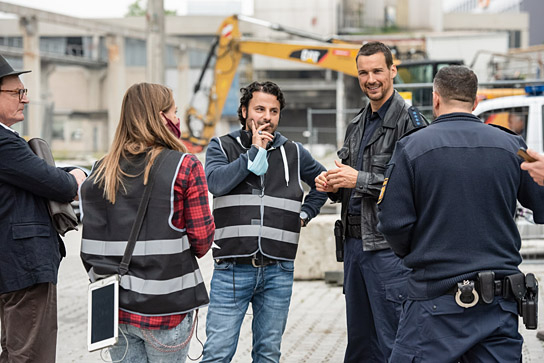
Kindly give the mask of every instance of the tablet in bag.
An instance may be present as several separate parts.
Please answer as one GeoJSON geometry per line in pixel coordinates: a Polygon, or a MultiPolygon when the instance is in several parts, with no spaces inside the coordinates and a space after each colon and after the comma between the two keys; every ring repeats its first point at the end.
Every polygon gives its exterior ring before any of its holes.
{"type": "Polygon", "coordinates": [[[92,351],[114,345],[118,342],[118,337],[119,281],[119,275],[113,275],[97,281],[89,285],[88,294],[88,350],[92,351]]]}

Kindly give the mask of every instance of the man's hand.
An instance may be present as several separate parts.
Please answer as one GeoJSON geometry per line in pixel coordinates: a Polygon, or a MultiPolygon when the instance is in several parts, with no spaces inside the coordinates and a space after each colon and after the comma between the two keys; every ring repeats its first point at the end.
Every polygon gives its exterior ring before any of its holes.
{"type": "Polygon", "coordinates": [[[322,192],[327,192],[336,193],[338,190],[338,188],[335,188],[327,182],[327,173],[328,172],[324,171],[322,173],[318,175],[315,179],[316,190],[322,192]]]}
{"type": "MultiPolygon", "coordinates": [[[[73,175],[75,178],[79,188],[82,183],[83,183],[87,176],[86,175],[81,169],[77,168],[74,169],[69,172],[69,173],[73,175]]],[[[79,200],[79,195],[75,195],[77,196],[73,199],[75,200],[79,200]]]]}
{"type": "Polygon", "coordinates": [[[536,183],[540,185],[540,186],[544,186],[544,155],[538,153],[528,148],[527,153],[531,156],[537,160],[533,162],[524,162],[520,165],[522,170],[527,170],[536,183]]]}
{"type": "Polygon", "coordinates": [[[337,160],[335,160],[335,163],[338,168],[327,171],[326,176],[326,181],[328,186],[337,190],[340,188],[348,188],[352,189],[356,186],[358,171],[351,167],[343,164],[337,160]]]}
{"type": "Polygon", "coordinates": [[[248,125],[249,123],[252,133],[252,144],[253,144],[264,149],[266,149],[267,144],[273,140],[274,136],[268,132],[262,130],[269,126],[266,124],[262,125],[258,128],[256,128],[256,122],[253,120],[248,120],[248,125]]]}

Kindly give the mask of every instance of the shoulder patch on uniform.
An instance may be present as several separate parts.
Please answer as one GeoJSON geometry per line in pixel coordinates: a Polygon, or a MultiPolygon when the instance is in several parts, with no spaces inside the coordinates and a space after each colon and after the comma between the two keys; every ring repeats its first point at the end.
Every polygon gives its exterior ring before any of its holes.
{"type": "Polygon", "coordinates": [[[428,125],[428,123],[426,119],[415,106],[410,106],[408,109],[408,113],[414,127],[418,128],[421,127],[428,125]]]}
{"type": "Polygon", "coordinates": [[[502,130],[510,134],[517,135],[519,135],[515,133],[515,132],[507,128],[500,125],[494,124],[486,124],[488,125],[502,130]]]}
{"type": "Polygon", "coordinates": [[[379,205],[382,201],[384,197],[386,189],[389,179],[395,164],[394,163],[390,163],[388,166],[388,167],[384,176],[384,182],[383,182],[379,197],[378,198],[377,204],[379,205]]]}

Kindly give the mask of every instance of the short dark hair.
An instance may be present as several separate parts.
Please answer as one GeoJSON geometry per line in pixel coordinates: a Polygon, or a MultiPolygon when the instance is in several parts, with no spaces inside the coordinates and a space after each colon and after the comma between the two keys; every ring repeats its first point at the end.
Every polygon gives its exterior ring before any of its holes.
{"type": "Polygon", "coordinates": [[[358,60],[359,56],[370,56],[379,53],[385,54],[384,55],[387,67],[390,68],[393,64],[393,57],[390,49],[383,43],[376,41],[366,43],[360,48],[356,57],[356,63],[358,60]]]}
{"type": "Polygon", "coordinates": [[[435,76],[433,83],[434,90],[443,98],[447,100],[455,100],[472,104],[476,101],[478,86],[478,80],[476,74],[469,68],[465,66],[454,65],[441,68],[435,76]]]}
{"type": "Polygon", "coordinates": [[[250,84],[246,87],[240,89],[241,94],[240,103],[238,110],[238,114],[239,120],[242,124],[242,128],[245,127],[246,120],[242,113],[242,107],[246,107],[246,116],[250,101],[252,98],[254,92],[261,92],[269,94],[276,96],[276,97],[280,104],[280,112],[285,106],[285,99],[283,94],[281,90],[278,85],[270,81],[260,82],[255,81],[250,84]]]}

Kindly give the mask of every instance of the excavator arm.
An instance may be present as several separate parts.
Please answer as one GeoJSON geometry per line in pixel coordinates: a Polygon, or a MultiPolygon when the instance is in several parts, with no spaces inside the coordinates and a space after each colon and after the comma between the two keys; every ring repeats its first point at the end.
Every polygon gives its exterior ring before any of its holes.
{"type": "Polygon", "coordinates": [[[225,19],[218,30],[217,37],[211,48],[195,89],[191,103],[185,115],[185,120],[188,131],[182,134],[182,139],[190,152],[200,152],[214,135],[216,125],[220,118],[230,88],[243,54],[256,54],[308,64],[340,72],[356,77],[357,73],[355,59],[360,45],[347,43],[333,38],[325,38],[255,19],[239,16],[232,16],[225,19]],[[242,40],[238,24],[238,18],[267,26],[271,29],[319,41],[323,43],[316,45],[242,40]],[[215,65],[213,71],[213,81],[207,95],[207,108],[200,114],[194,105],[195,97],[200,90],[203,78],[213,58],[215,58],[215,65]]]}

